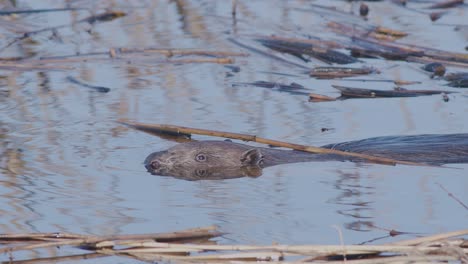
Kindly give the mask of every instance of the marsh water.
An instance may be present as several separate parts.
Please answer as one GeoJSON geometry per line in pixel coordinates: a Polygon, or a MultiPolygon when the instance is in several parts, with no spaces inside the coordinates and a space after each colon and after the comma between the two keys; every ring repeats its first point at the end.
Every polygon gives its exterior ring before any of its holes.
{"type": "MultiPolygon", "coordinates": [[[[266,168],[261,176],[222,180],[188,181],[149,174],[143,165],[144,158],[152,152],[163,150],[178,143],[127,127],[116,121],[122,119],[148,123],[170,124],[251,134],[273,139],[314,146],[378,136],[399,135],[468,133],[468,98],[466,90],[446,87],[443,80],[433,79],[419,68],[423,64],[365,58],[355,65],[375,66],[382,74],[355,78],[375,81],[319,80],[307,76],[304,69],[325,64],[316,60],[305,62],[293,56],[269,50],[254,40],[256,36],[317,37],[334,39],[338,37],[326,27],[326,23],[335,20],[381,25],[410,33],[400,42],[463,53],[468,42],[467,4],[451,9],[437,22],[431,22],[424,7],[431,3],[409,3],[406,8],[390,2],[368,2],[370,12],[367,23],[358,17],[359,4],[346,1],[238,1],[236,17],[231,16],[232,1],[54,1],[16,1],[17,7],[25,9],[83,7],[89,10],[39,13],[0,18],[2,47],[25,32],[60,25],[71,25],[35,35],[2,49],[0,57],[25,57],[33,59],[108,51],[117,47],[134,48],[191,49],[246,53],[229,64],[188,61],[170,62],[179,58],[147,53],[116,59],[90,56],[87,61],[56,63],[45,69],[0,69],[0,233],[63,232],[104,235],[115,234],[165,232],[215,224],[226,234],[214,240],[221,244],[339,244],[339,228],[345,243],[355,244],[381,238],[375,242],[386,243],[413,236],[387,237],[388,230],[426,234],[467,228],[468,213],[450,194],[468,203],[467,164],[449,165],[445,167],[392,166],[335,161],[289,164],[266,168]],[[277,89],[232,85],[239,82],[269,81],[288,84],[294,82],[306,87],[305,91],[337,97],[333,84],[376,89],[391,89],[396,85],[381,80],[403,80],[421,82],[404,88],[454,90],[447,103],[438,95],[408,98],[360,99],[315,103],[309,102],[306,94],[290,93],[277,89]],[[74,22],[105,10],[117,10],[127,13],[124,17],[92,24],[74,22]],[[293,66],[236,45],[231,38],[304,67],[293,66]],[[111,88],[104,93],[70,82],[69,75],[87,84],[111,88]],[[313,6],[317,4],[333,6],[351,15],[338,16],[313,6]]],[[[18,259],[45,254],[37,252],[14,256],[18,259]]],[[[115,262],[115,258],[94,260],[100,263],[115,262]]],[[[467,71],[462,68],[448,67],[450,72],[467,71]]],[[[212,138],[204,136],[193,136],[200,140],[212,138]]],[[[125,264],[132,260],[117,259],[125,264]]]]}

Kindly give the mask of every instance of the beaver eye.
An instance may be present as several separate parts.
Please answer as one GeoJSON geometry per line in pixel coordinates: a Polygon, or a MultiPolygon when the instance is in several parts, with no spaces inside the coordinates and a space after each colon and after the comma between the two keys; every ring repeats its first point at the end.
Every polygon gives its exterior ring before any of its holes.
{"type": "Polygon", "coordinates": [[[202,162],[206,161],[206,156],[203,154],[198,154],[198,156],[197,154],[195,158],[196,160],[197,161],[202,162]]]}

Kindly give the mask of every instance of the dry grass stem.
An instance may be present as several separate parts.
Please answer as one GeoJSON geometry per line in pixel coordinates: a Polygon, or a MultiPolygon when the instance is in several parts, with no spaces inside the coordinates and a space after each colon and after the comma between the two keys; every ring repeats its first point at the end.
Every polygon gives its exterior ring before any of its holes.
{"type": "MultiPolygon", "coordinates": [[[[468,230],[464,230],[404,241],[392,244],[376,245],[273,245],[264,246],[244,245],[186,244],[177,239],[193,236],[198,237],[203,235],[209,237],[213,237],[220,234],[214,226],[185,230],[178,232],[134,235],[92,236],[62,233],[44,233],[0,235],[0,241],[4,243],[16,243],[20,241],[22,245],[2,248],[0,252],[11,254],[19,250],[31,250],[39,248],[51,248],[59,246],[78,246],[83,249],[93,251],[90,257],[113,256],[124,256],[133,258],[143,261],[165,261],[181,263],[205,263],[209,262],[226,263],[250,263],[258,261],[267,261],[271,263],[289,263],[289,257],[302,257],[302,262],[297,261],[294,263],[313,262],[326,262],[329,257],[342,257],[346,252],[347,262],[363,264],[372,263],[400,263],[434,261],[445,261],[466,260],[468,252],[465,240],[446,240],[450,237],[468,235],[468,230]],[[61,239],[65,241],[39,242],[44,239],[61,239]],[[162,242],[156,242],[161,240],[172,241],[174,243],[162,242]]],[[[36,263],[50,261],[58,261],[84,258],[89,255],[72,255],[66,256],[25,260],[16,263],[36,263]]],[[[341,261],[333,261],[329,263],[344,263],[341,261]]]]}

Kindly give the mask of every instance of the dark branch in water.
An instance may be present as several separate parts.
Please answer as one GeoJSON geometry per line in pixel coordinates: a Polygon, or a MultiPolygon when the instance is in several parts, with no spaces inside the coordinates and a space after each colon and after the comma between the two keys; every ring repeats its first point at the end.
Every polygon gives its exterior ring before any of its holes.
{"type": "Polygon", "coordinates": [[[331,86],[340,91],[343,97],[348,98],[372,98],[395,97],[411,97],[429,95],[439,94],[446,93],[453,93],[448,91],[436,90],[407,90],[402,88],[391,90],[381,90],[371,89],[355,88],[336,85],[331,86]]]}
{"type": "Polygon", "coordinates": [[[100,86],[96,86],[87,84],[82,82],[71,76],[68,76],[66,79],[71,82],[78,85],[92,89],[98,92],[105,93],[109,92],[111,89],[106,87],[100,86]]]}
{"type": "Polygon", "coordinates": [[[276,56],[268,53],[264,51],[258,49],[239,42],[239,41],[236,40],[232,38],[228,38],[228,42],[229,41],[241,47],[251,51],[270,58],[274,59],[283,63],[297,67],[304,69],[308,69],[307,67],[300,64],[295,63],[276,56]]]}
{"type": "Polygon", "coordinates": [[[341,96],[335,98],[313,93],[309,93],[309,101],[314,102],[332,101],[339,100],[349,99],[354,98],[385,98],[406,97],[410,97],[425,96],[437,94],[448,94],[453,92],[438,90],[409,90],[401,88],[396,89],[392,90],[383,90],[369,89],[348,87],[335,85],[331,86],[337,89],[341,92],[341,96]]]}
{"type": "Polygon", "coordinates": [[[261,81],[258,81],[254,82],[250,82],[252,83],[245,82],[241,82],[233,83],[232,85],[233,87],[246,86],[253,86],[271,89],[274,90],[281,92],[286,92],[292,94],[303,95],[307,95],[308,93],[309,92],[305,92],[306,88],[303,86],[297,83],[293,82],[289,84],[285,84],[276,82],[261,81]]]}
{"type": "Polygon", "coordinates": [[[287,53],[296,57],[297,57],[306,62],[310,61],[304,56],[306,55],[328,64],[336,63],[339,64],[345,64],[354,63],[358,61],[357,59],[351,56],[324,46],[300,41],[296,42],[279,38],[258,38],[256,40],[266,47],[279,52],[287,53]]]}

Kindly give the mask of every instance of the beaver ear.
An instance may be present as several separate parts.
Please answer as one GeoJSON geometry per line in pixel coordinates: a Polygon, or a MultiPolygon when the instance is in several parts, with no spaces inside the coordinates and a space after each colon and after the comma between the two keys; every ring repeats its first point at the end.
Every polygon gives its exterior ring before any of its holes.
{"type": "Polygon", "coordinates": [[[257,166],[262,164],[263,162],[263,156],[259,149],[255,148],[252,148],[242,153],[240,160],[244,166],[257,166]]]}

